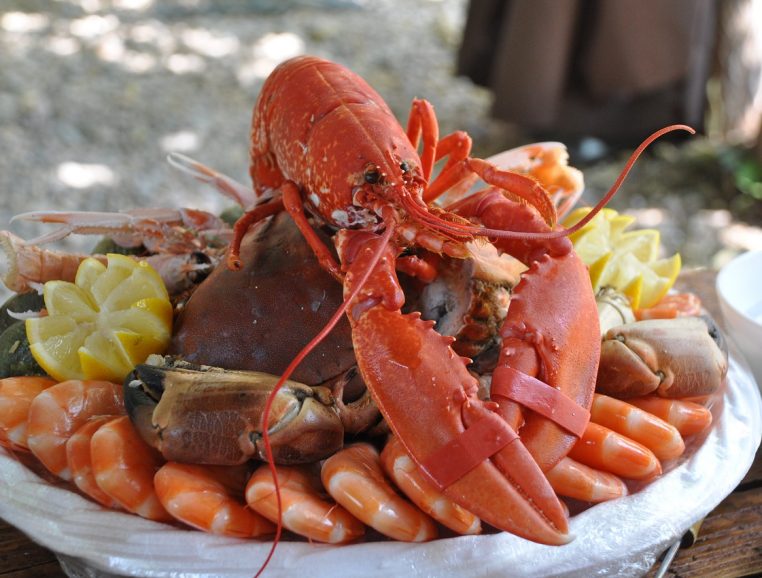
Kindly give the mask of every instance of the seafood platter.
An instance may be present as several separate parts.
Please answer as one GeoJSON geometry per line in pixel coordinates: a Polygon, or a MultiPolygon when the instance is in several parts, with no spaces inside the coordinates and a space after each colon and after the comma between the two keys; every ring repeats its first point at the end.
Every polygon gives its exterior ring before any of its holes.
{"type": "Polygon", "coordinates": [[[484,160],[471,157],[471,138],[461,130],[441,137],[432,104],[415,99],[405,129],[367,82],[338,64],[305,55],[283,63],[267,78],[253,111],[249,187],[181,154],[169,155],[173,166],[230,198],[236,207],[218,216],[189,207],[135,208],[117,213],[36,211],[15,218],[49,224],[51,230],[32,240],[0,230],[5,285],[16,294],[0,310],[0,515],[57,554],[67,572],[124,575],[323,575],[506,576],[643,574],[666,547],[731,492],[750,465],[760,439],[762,407],[755,384],[695,295],[672,290],[681,266],[679,254],[662,257],[658,230],[636,228],[634,218],[606,207],[640,153],[661,134],[690,127],[666,126],[638,147],[607,195],[593,207],[582,206],[583,179],[560,143],[535,143],[484,160]],[[60,251],[51,244],[73,233],[102,236],[91,256],[60,251]]]}

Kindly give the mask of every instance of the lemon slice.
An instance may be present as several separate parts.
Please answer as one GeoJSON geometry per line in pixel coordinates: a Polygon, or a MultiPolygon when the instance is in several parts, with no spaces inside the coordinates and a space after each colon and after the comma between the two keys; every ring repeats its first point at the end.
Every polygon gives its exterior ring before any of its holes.
{"type": "Polygon", "coordinates": [[[655,261],[649,264],[650,274],[645,274],[644,279],[643,290],[639,304],[635,304],[635,308],[648,308],[654,306],[665,297],[675,282],[681,269],[681,257],[678,252],[671,257],[655,261]]]}
{"type": "Polygon", "coordinates": [[[55,379],[100,379],[121,382],[137,363],[142,363],[150,354],[163,352],[167,348],[171,334],[173,312],[168,293],[159,275],[147,263],[136,261],[124,255],[108,254],[106,266],[94,258],[85,259],[80,265],[74,282],[50,281],[45,284],[43,293],[48,316],[26,320],[26,329],[32,355],[44,370],[55,379]]]}
{"type": "MultiPolygon", "coordinates": [[[[621,215],[612,209],[604,208],[592,220],[570,236],[578,255],[588,266],[592,285],[596,292],[607,285],[624,293],[630,300],[633,308],[648,308],[656,304],[674,284],[681,267],[680,254],[664,259],[659,259],[660,235],[656,229],[625,230],[636,221],[633,216],[621,215]]],[[[571,227],[587,215],[590,209],[584,206],[572,212],[564,222],[564,226],[571,227]]]]}

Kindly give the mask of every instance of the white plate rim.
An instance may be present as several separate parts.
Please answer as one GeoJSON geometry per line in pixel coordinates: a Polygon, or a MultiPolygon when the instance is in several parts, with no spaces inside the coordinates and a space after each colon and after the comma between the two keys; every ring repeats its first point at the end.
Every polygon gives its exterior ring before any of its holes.
{"type": "MultiPolygon", "coordinates": [[[[751,466],[762,435],[762,399],[747,366],[731,351],[726,391],[721,403],[713,409],[716,419],[701,445],[689,448],[691,455],[649,486],[625,498],[598,505],[571,519],[570,529],[578,538],[562,548],[538,545],[506,533],[450,538],[419,545],[393,542],[364,543],[340,547],[296,542],[280,544],[264,576],[292,576],[300,573],[316,577],[457,576],[489,577],[588,576],[603,575],[636,576],[643,574],[665,548],[730,494],[751,466]]],[[[232,539],[185,530],[105,509],[67,489],[44,481],[0,448],[0,516],[42,545],[59,554],[81,560],[95,574],[121,574],[152,578],[167,577],[252,576],[266,556],[270,543],[232,539]]]]}

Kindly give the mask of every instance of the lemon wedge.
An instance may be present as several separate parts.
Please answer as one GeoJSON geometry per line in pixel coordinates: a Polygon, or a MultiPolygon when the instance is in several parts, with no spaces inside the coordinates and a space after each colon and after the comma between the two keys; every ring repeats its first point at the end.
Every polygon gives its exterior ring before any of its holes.
{"type": "MultiPolygon", "coordinates": [[[[651,229],[625,230],[636,221],[634,217],[620,214],[612,209],[604,208],[588,223],[570,236],[578,255],[588,267],[592,285],[596,292],[607,285],[624,293],[629,298],[633,308],[647,308],[653,306],[666,295],[678,276],[681,266],[680,254],[676,254],[669,258],[659,259],[660,237],[658,230],[651,229]]],[[[575,224],[588,214],[590,208],[584,207],[573,211],[564,222],[565,228],[575,224]]]]}
{"type": "Polygon", "coordinates": [[[26,320],[26,330],[32,355],[44,370],[55,379],[100,379],[121,382],[137,363],[142,363],[150,354],[163,352],[168,345],[171,335],[173,310],[166,287],[157,272],[146,263],[137,261],[122,255],[108,254],[106,266],[94,258],[85,259],[80,265],[74,283],[53,280],[45,283],[43,294],[48,316],[26,320]]]}

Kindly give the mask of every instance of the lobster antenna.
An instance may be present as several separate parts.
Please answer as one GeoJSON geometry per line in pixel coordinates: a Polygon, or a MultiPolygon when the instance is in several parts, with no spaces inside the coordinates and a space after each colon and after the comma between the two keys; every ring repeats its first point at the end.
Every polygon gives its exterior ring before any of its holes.
{"type": "Polygon", "coordinates": [[[276,533],[267,557],[255,576],[257,578],[262,574],[273,556],[282,534],[282,503],[280,489],[269,434],[269,422],[272,405],[278,392],[304,359],[333,329],[340,319],[345,313],[351,301],[353,301],[364,287],[382,256],[391,238],[394,228],[390,222],[381,238],[379,245],[368,266],[357,284],[318,334],[306,344],[290,363],[280,377],[267,399],[262,417],[262,436],[267,463],[272,476],[276,495],[278,514],[276,533]]]}
{"type": "Polygon", "coordinates": [[[525,232],[494,229],[456,223],[451,223],[433,215],[425,219],[426,223],[440,231],[458,235],[469,234],[476,236],[483,236],[495,238],[508,238],[535,239],[539,240],[560,238],[571,234],[579,230],[592,220],[608,203],[617,192],[637,160],[647,147],[663,135],[676,130],[683,130],[695,135],[695,130],[690,126],[679,124],[674,124],[663,128],[653,133],[642,142],[631,155],[613,185],[600,201],[593,207],[585,217],[571,227],[547,232],[525,232]]]}

